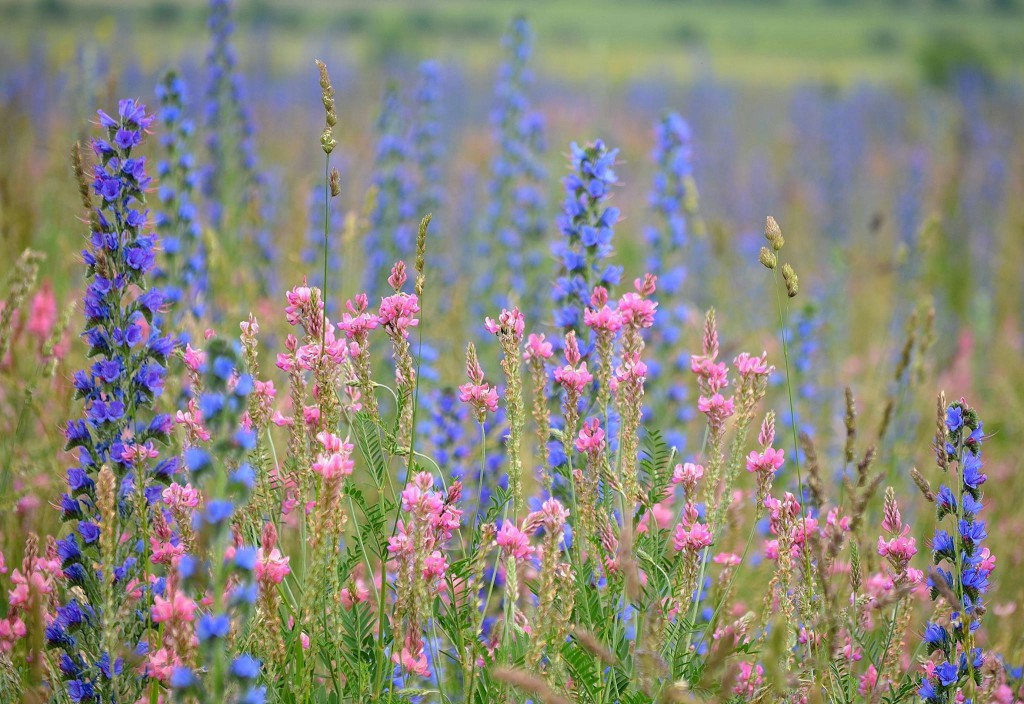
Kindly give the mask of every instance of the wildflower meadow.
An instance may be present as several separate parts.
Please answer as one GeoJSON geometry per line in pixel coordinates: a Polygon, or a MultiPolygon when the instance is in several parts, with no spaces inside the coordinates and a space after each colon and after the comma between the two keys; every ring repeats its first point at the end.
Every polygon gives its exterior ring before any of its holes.
{"type": "MultiPolygon", "coordinates": [[[[583,41],[611,5],[485,3],[460,15],[457,2],[401,8],[218,1],[100,7],[77,1],[10,4],[0,59],[0,415],[0,704],[682,703],[725,702],[1008,704],[1024,701],[1024,463],[1024,275],[1024,88],[1020,71],[1022,11],[1012,2],[935,9],[964,33],[927,39],[926,3],[907,2],[884,36],[870,32],[872,51],[824,79],[810,63],[776,60],[777,72],[721,59],[726,38],[703,3],[620,3],[621,42],[583,41]],[[675,30],[637,39],[644,13],[675,30]],[[676,72],[680,55],[728,67],[676,72]],[[469,38],[463,45],[434,41],[456,26],[469,38]]],[[[772,10],[796,18],[813,4],[779,1],[772,10]]],[[[850,2],[835,10],[851,32],[860,20],[850,2]]]]}

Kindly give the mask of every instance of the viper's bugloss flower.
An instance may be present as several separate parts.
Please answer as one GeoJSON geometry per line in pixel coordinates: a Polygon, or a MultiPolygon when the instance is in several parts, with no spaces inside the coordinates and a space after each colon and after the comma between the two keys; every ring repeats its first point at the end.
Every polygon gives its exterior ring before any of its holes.
{"type": "MultiPolygon", "coordinates": [[[[493,138],[498,148],[492,159],[487,190],[488,198],[476,254],[483,260],[503,261],[498,278],[489,273],[476,278],[476,290],[481,299],[490,292],[497,306],[508,305],[511,292],[526,292],[526,267],[539,264],[539,245],[545,230],[545,201],[543,183],[546,175],[542,160],[546,148],[544,117],[532,109],[527,92],[534,78],[528,64],[532,51],[533,35],[525,18],[517,17],[512,22],[503,40],[507,60],[500,67],[495,88],[495,104],[491,114],[493,138]]],[[[526,310],[531,313],[538,300],[527,300],[526,310]]]]}
{"type": "MultiPolygon", "coordinates": [[[[130,624],[122,624],[119,608],[130,598],[149,598],[148,588],[130,595],[122,588],[114,589],[114,604],[102,600],[97,589],[101,583],[127,583],[135,577],[138,561],[130,555],[138,541],[132,539],[148,519],[151,503],[170,479],[175,465],[150,463],[160,455],[155,445],[167,442],[170,428],[153,408],[164,387],[165,366],[174,344],[161,331],[162,292],[148,287],[160,242],[156,234],[146,231],[150,223],[145,194],[150,185],[145,159],[136,153],[154,120],[138,100],[121,100],[115,117],[101,110],[98,114],[102,134],[93,140],[92,190],[89,247],[82,252],[86,273],[84,338],[89,346],[90,366],[74,375],[75,396],[84,402],[83,418],[69,421],[65,433],[68,449],[77,448],[80,465],[67,471],[69,493],[61,499],[62,518],[79,524],[57,547],[67,582],[83,588],[89,603],[112,607],[115,612],[84,610],[72,599],[59,610],[57,621],[70,630],[119,629],[126,634],[140,632],[130,624]],[[105,540],[105,536],[126,536],[120,540],[105,540]]],[[[97,648],[98,639],[83,636],[81,644],[60,636],[58,624],[48,643],[82,664],[66,685],[88,702],[87,685],[103,674],[99,666],[110,657],[97,648]]]]}
{"type": "Polygon", "coordinates": [[[928,655],[938,656],[938,664],[922,677],[919,695],[928,702],[943,704],[957,701],[971,681],[978,681],[985,659],[980,648],[975,648],[973,633],[980,627],[984,597],[989,588],[988,576],[995,566],[995,560],[981,544],[987,536],[984,522],[977,519],[982,509],[982,486],[986,481],[981,458],[982,424],[975,410],[962,399],[949,405],[939,420],[945,431],[946,466],[951,470],[950,477],[956,479],[955,489],[943,483],[936,495],[936,513],[939,521],[953,522],[954,531],[938,528],[932,541],[933,562],[936,566],[928,581],[932,601],[951,591],[958,603],[948,605],[954,610],[949,619],[952,625],[949,630],[934,622],[928,623],[922,639],[928,655]]]}
{"type": "Polygon", "coordinates": [[[371,293],[379,292],[388,262],[413,255],[417,220],[416,199],[414,195],[415,181],[409,167],[413,155],[406,128],[407,120],[396,86],[388,86],[383,95],[381,111],[376,124],[378,139],[372,183],[377,190],[364,247],[366,253],[364,287],[371,293]]]}
{"type": "Polygon", "coordinates": [[[155,222],[162,239],[164,255],[156,271],[156,280],[167,302],[170,329],[180,332],[183,321],[201,319],[204,315],[208,281],[206,254],[198,213],[193,198],[193,192],[199,184],[193,156],[190,150],[194,127],[193,121],[186,116],[186,86],[184,80],[172,70],[166,74],[156,89],[161,106],[159,117],[164,158],[158,164],[159,189],[158,194],[160,206],[156,211],[155,222]]]}
{"type": "Polygon", "coordinates": [[[609,149],[599,140],[584,147],[572,143],[570,157],[570,174],[563,180],[566,196],[558,222],[562,238],[555,243],[553,248],[560,264],[552,295],[555,304],[554,319],[556,327],[566,333],[574,330],[578,339],[587,340],[583,316],[595,285],[610,290],[620,282],[622,267],[605,263],[613,251],[613,228],[619,217],[619,209],[605,205],[617,180],[614,167],[618,149],[609,149]]]}

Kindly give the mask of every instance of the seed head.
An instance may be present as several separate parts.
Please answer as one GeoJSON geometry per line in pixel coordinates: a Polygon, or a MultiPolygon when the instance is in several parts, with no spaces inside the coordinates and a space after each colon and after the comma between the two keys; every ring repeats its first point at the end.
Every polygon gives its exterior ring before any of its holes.
{"type": "Polygon", "coordinates": [[[326,154],[330,154],[336,145],[332,130],[337,123],[337,115],[335,109],[334,92],[326,66],[321,60],[315,60],[320,76],[320,84],[322,91],[322,101],[326,112],[324,129],[321,136],[321,146],[326,154]]]}
{"type": "Polygon", "coordinates": [[[792,267],[788,262],[782,265],[782,274],[786,287],[788,296],[792,298],[796,296],[799,290],[799,284],[797,275],[792,267]]]}
{"type": "Polygon", "coordinates": [[[330,192],[332,197],[337,197],[340,193],[340,174],[337,168],[332,168],[329,179],[330,192]]]}
{"type": "Polygon", "coordinates": [[[772,216],[768,216],[766,220],[765,237],[775,251],[780,251],[784,244],[784,240],[781,229],[776,221],[772,216]]]}
{"type": "Polygon", "coordinates": [[[768,269],[773,270],[777,267],[777,256],[772,250],[765,246],[762,246],[760,250],[759,259],[760,263],[768,269]]]}

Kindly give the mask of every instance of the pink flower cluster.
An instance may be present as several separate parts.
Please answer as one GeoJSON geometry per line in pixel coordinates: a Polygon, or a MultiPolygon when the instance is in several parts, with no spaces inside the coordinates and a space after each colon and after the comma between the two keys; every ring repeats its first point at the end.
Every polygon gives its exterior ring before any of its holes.
{"type": "Polygon", "coordinates": [[[290,572],[290,557],[282,555],[281,551],[277,548],[278,534],[273,522],[269,520],[264,527],[261,538],[261,545],[257,551],[257,558],[255,572],[257,580],[262,590],[273,589],[274,585],[280,584],[290,572]]]}
{"type": "Polygon", "coordinates": [[[466,370],[469,381],[459,386],[459,398],[461,402],[470,404],[476,409],[478,419],[481,423],[488,412],[495,413],[498,407],[498,399],[497,390],[484,381],[484,372],[474,354],[467,356],[466,370]]]}
{"type": "Polygon", "coordinates": [[[528,337],[523,357],[525,361],[529,362],[535,360],[542,361],[553,357],[553,347],[551,343],[547,341],[544,334],[537,334],[531,333],[528,337]]]}
{"type": "MultiPolygon", "coordinates": [[[[41,617],[46,609],[58,579],[62,577],[61,564],[54,548],[48,548],[45,556],[37,555],[34,548],[27,549],[20,569],[16,568],[12,571],[10,579],[12,586],[8,594],[8,608],[6,618],[0,618],[0,653],[9,653],[17,641],[26,636],[28,626],[25,621],[41,617]]],[[[6,574],[8,570],[2,553],[0,553],[0,574],[6,574]]]]}
{"type": "Polygon", "coordinates": [[[582,356],[580,352],[577,339],[574,331],[570,331],[565,337],[565,355],[567,364],[554,370],[554,378],[557,383],[568,391],[577,395],[582,393],[593,380],[592,374],[588,371],[586,361],[581,362],[582,356]]]}
{"type": "Polygon", "coordinates": [[[711,545],[712,541],[712,535],[706,524],[699,523],[697,510],[693,503],[687,502],[680,522],[676,525],[673,543],[675,550],[680,552],[686,550],[696,553],[711,545]]]}
{"type": "Polygon", "coordinates": [[[878,536],[877,551],[880,556],[886,558],[890,566],[890,577],[894,585],[898,586],[908,582],[912,585],[919,583],[924,576],[920,571],[909,567],[910,560],[917,554],[916,540],[910,534],[910,526],[903,522],[894,494],[891,489],[886,494],[882,527],[889,537],[878,536]]]}
{"type": "Polygon", "coordinates": [[[394,265],[391,275],[388,280],[396,294],[382,298],[379,311],[379,323],[383,325],[390,335],[396,335],[407,338],[409,328],[418,326],[419,321],[416,316],[420,311],[418,296],[400,291],[406,280],[405,262],[399,261],[394,265]]]}
{"type": "Polygon", "coordinates": [[[635,292],[627,292],[621,296],[618,306],[618,312],[621,317],[622,324],[636,328],[648,328],[653,326],[658,303],[649,299],[656,289],[656,277],[651,274],[646,274],[643,280],[637,278],[634,282],[635,292]]]}
{"type": "Polygon", "coordinates": [[[485,327],[488,332],[497,336],[507,336],[517,341],[522,339],[525,327],[525,319],[517,306],[510,311],[504,308],[497,321],[489,317],[485,318],[485,327]]]}
{"type": "Polygon", "coordinates": [[[687,462],[675,465],[672,478],[672,482],[677,485],[681,485],[687,497],[692,496],[698,483],[704,476],[705,469],[702,465],[694,463],[687,462]]]}
{"type": "Polygon", "coordinates": [[[594,418],[584,424],[581,430],[576,441],[576,447],[579,452],[592,456],[599,455],[603,450],[605,446],[605,433],[601,428],[598,419],[594,418]]]}
{"type": "Polygon", "coordinates": [[[589,307],[584,310],[584,322],[587,327],[597,332],[601,332],[613,335],[621,329],[623,324],[623,318],[621,313],[607,305],[608,293],[604,287],[596,286],[590,299],[593,308],[589,307]]]}
{"type": "Polygon", "coordinates": [[[749,473],[768,474],[773,475],[784,463],[785,449],[775,449],[769,446],[760,452],[755,451],[751,451],[748,456],[746,462],[746,468],[749,473]]]}
{"type": "Polygon", "coordinates": [[[423,562],[422,578],[428,582],[433,594],[444,588],[443,577],[447,569],[447,562],[442,551],[444,544],[451,539],[453,532],[460,526],[462,511],[455,506],[461,495],[461,485],[457,482],[450,487],[447,498],[433,489],[433,476],[427,472],[419,472],[401,493],[402,510],[409,515],[407,521],[399,521],[397,534],[389,539],[388,551],[397,559],[410,559],[416,557],[417,551],[423,562]]]}
{"type": "Polygon", "coordinates": [[[544,501],[540,510],[529,513],[524,521],[523,531],[530,534],[542,525],[549,534],[560,536],[571,512],[556,499],[552,497],[544,501]]]}
{"type": "Polygon", "coordinates": [[[323,477],[326,483],[334,483],[351,474],[354,468],[354,461],[351,457],[354,447],[347,438],[343,440],[327,431],[322,431],[316,436],[323,449],[318,455],[312,466],[313,471],[323,477]]]}
{"type": "Polygon", "coordinates": [[[505,521],[496,535],[496,542],[506,557],[512,557],[519,562],[533,554],[535,550],[530,544],[528,535],[517,527],[512,521],[505,521]]]}

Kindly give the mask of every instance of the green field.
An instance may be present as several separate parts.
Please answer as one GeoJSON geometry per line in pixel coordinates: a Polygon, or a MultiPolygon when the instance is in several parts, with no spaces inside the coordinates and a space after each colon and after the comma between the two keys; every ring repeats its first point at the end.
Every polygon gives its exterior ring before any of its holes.
{"type": "MultiPolygon", "coordinates": [[[[1001,76],[1020,77],[1024,63],[1024,14],[972,6],[935,7],[907,2],[830,3],[784,2],[745,3],[593,0],[586,2],[470,2],[459,0],[377,2],[312,0],[301,3],[265,0],[238,3],[241,23],[273,29],[273,43],[265,45],[276,71],[306,63],[310,39],[344,43],[355,59],[371,63],[393,53],[454,59],[467,67],[494,66],[500,33],[511,15],[524,11],[537,30],[539,59],[547,73],[573,81],[599,75],[616,81],[643,75],[690,77],[711,71],[720,78],[767,85],[784,85],[800,80],[913,82],[921,76],[921,54],[928,47],[940,54],[968,49],[1001,76]]],[[[131,28],[130,39],[145,47],[140,60],[157,64],[194,48],[194,40],[202,36],[203,3],[197,1],[148,3],[117,0],[89,2],[51,0],[43,3],[7,3],[0,6],[0,14],[9,18],[0,32],[4,45],[17,52],[26,52],[43,24],[51,46],[71,52],[82,39],[110,37],[115,28],[131,28]]]]}

